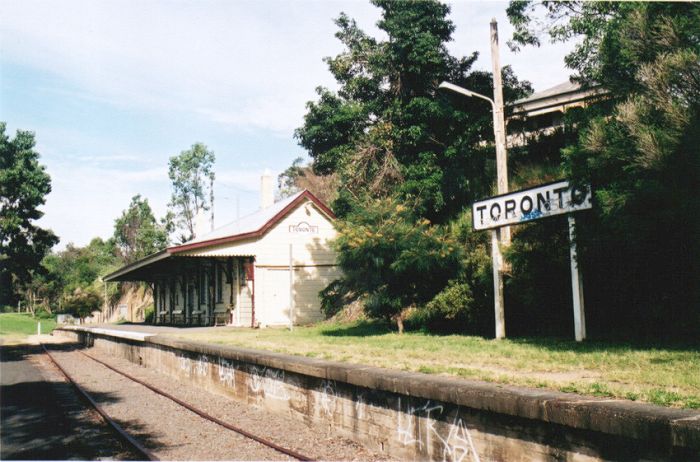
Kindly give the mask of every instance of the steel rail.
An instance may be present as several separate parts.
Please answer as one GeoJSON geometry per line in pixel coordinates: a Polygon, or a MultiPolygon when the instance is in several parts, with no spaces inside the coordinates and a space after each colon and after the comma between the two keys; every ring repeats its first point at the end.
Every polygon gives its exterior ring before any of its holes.
{"type": "Polygon", "coordinates": [[[109,369],[149,389],[154,392],[171,400],[203,418],[219,425],[227,429],[238,433],[286,455],[290,456],[301,461],[313,461],[314,459],[279,445],[219,419],[181,400],[176,397],[122,371],[96,358],[81,351],[77,351],[81,354],[87,357],[109,369]]]}
{"type": "Polygon", "coordinates": [[[86,390],[82,388],[62,366],[56,360],[43,343],[39,343],[54,365],[58,368],[68,381],[79,393],[100,415],[104,420],[116,433],[146,459],[153,461],[161,460],[143,446],[123,429],[118,423],[112,419],[90,395],[86,390]]]}

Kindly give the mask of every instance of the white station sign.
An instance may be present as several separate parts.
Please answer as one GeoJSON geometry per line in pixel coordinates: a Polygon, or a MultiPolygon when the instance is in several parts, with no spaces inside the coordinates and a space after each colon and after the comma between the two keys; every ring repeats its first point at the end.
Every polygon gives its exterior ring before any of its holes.
{"type": "Polygon", "coordinates": [[[556,215],[569,213],[592,208],[592,202],[590,186],[578,188],[569,185],[569,181],[559,181],[486,199],[474,203],[472,207],[473,225],[473,230],[480,230],[491,229],[514,224],[522,223],[556,215]]]}

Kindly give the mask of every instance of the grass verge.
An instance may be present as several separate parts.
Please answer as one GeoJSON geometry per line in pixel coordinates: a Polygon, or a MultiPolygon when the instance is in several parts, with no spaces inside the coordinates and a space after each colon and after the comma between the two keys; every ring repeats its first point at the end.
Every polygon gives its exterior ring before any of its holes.
{"type": "Polygon", "coordinates": [[[14,342],[24,339],[28,336],[37,334],[37,323],[41,321],[41,334],[49,334],[56,326],[55,318],[32,317],[29,313],[2,313],[0,316],[0,335],[3,339],[3,343],[14,342]]]}
{"type": "Polygon", "coordinates": [[[680,408],[700,408],[700,347],[677,347],[604,342],[578,342],[548,338],[509,339],[498,341],[472,336],[455,335],[443,336],[414,332],[399,335],[380,323],[360,322],[337,324],[324,323],[310,327],[297,327],[291,332],[286,329],[219,328],[205,332],[182,332],[175,335],[179,338],[252,348],[304,356],[434,374],[442,374],[506,384],[537,387],[596,396],[627,399],[680,408]]]}

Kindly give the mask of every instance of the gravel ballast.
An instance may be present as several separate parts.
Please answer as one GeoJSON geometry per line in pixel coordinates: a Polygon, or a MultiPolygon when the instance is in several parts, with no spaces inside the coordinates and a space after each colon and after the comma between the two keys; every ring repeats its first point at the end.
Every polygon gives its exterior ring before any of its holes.
{"type": "MultiPolygon", "coordinates": [[[[290,460],[289,456],[206,420],[174,402],[113,371],[73,350],[66,349],[51,351],[55,358],[100,404],[106,412],[159,458],[166,460],[290,460]]],[[[358,443],[334,434],[328,427],[303,422],[286,415],[276,414],[217,395],[162,375],[128,361],[91,350],[85,350],[88,354],[151,385],[156,387],[215,417],[275,443],[317,460],[386,460],[385,456],[370,451],[358,443]]]]}

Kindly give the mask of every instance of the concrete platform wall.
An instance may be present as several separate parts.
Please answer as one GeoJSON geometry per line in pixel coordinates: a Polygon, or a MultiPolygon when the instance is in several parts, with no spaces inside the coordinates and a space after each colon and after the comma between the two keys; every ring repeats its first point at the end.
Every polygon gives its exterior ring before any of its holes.
{"type": "Polygon", "coordinates": [[[311,420],[328,424],[333,430],[398,459],[461,461],[534,461],[555,460],[578,461],[609,460],[700,460],[700,412],[665,408],[618,400],[603,400],[567,394],[360,366],[244,349],[181,341],[157,336],[121,338],[121,334],[90,333],[74,329],[59,331],[108,354],[124,358],[179,380],[194,382],[203,388],[252,405],[293,415],[302,422],[311,420]]]}

